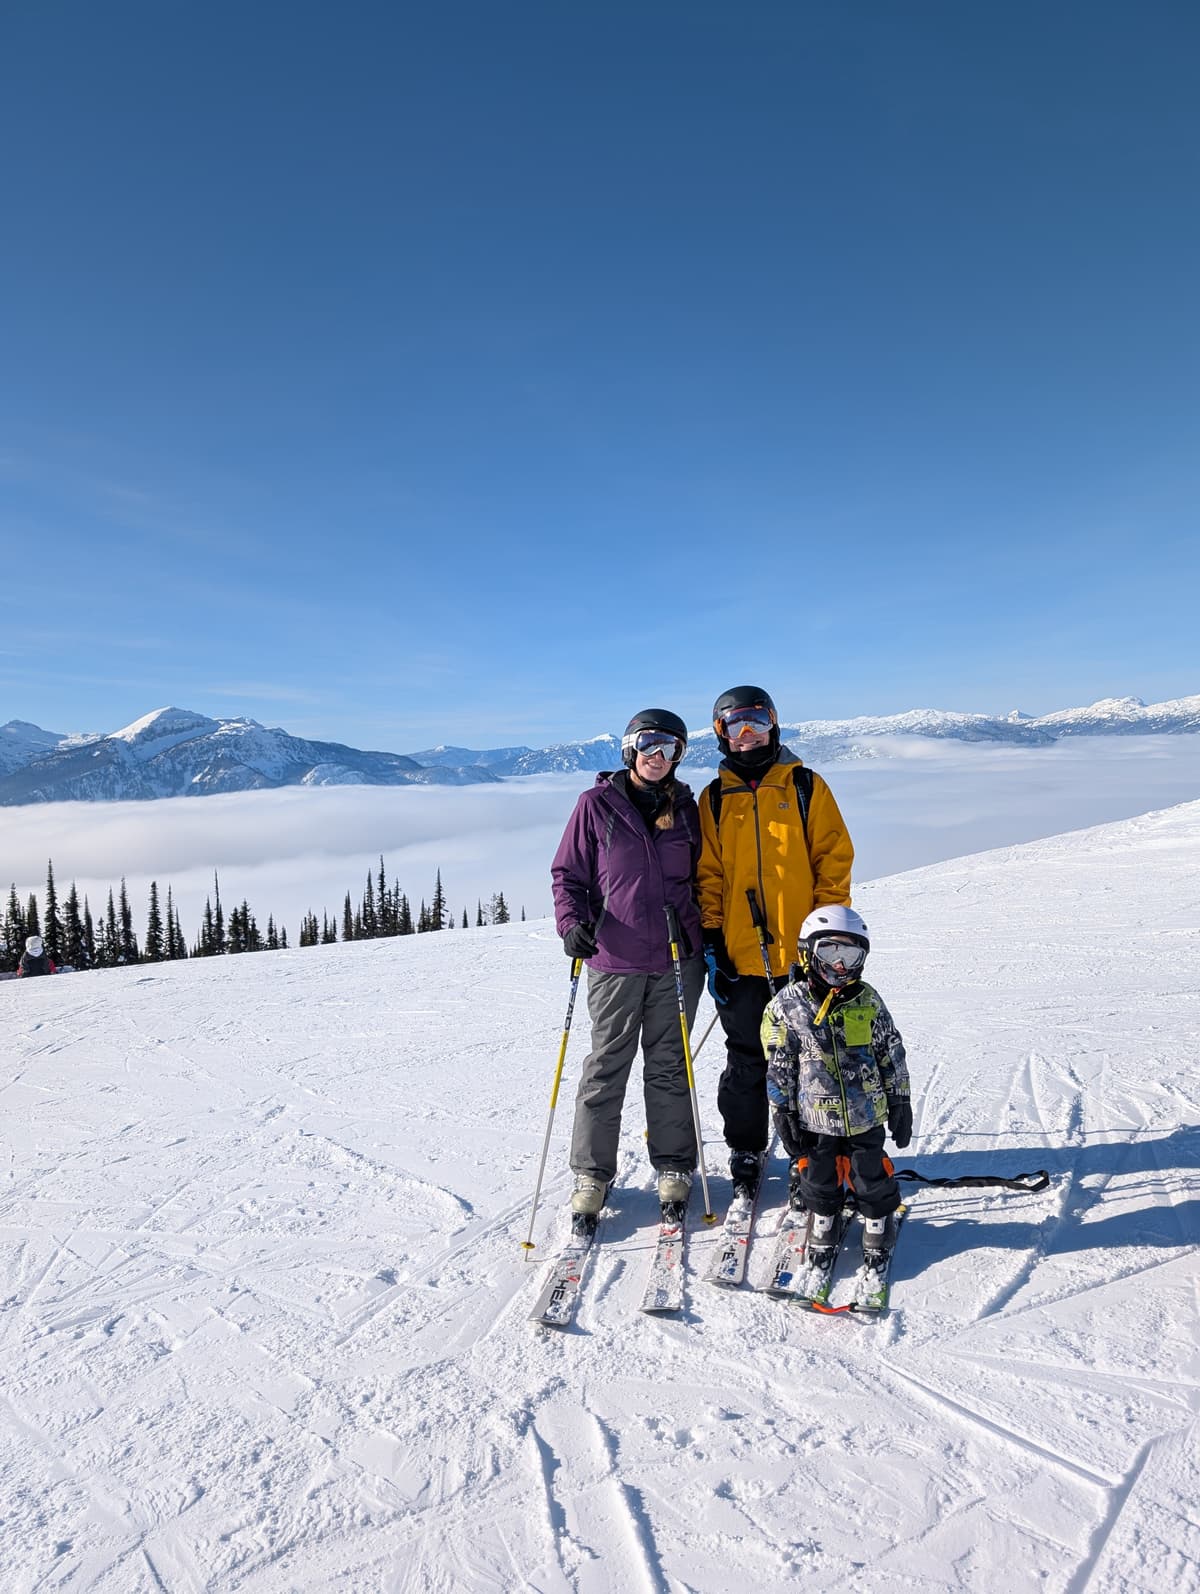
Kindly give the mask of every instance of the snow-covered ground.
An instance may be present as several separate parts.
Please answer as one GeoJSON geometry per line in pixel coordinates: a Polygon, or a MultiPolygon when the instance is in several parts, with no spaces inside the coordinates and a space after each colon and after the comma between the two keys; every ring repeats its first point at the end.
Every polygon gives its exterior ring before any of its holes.
{"type": "MultiPolygon", "coordinates": [[[[1175,1594],[1200,1588],[1196,1241],[1200,1234],[1200,802],[874,882],[858,896],[877,942],[870,966],[908,1041],[918,1119],[914,1145],[896,1160],[931,1175],[1053,1170],[1044,1194],[919,1190],[897,1256],[892,1315],[879,1323],[816,1317],[750,1290],[721,1293],[698,1278],[715,1237],[694,1227],[686,1312],[675,1321],[638,1312],[655,1210],[636,1091],[627,1106],[622,1168],[571,1333],[537,1331],[526,1318],[562,1220],[572,1093],[588,1031],[581,1001],[568,1055],[534,1264],[521,1255],[567,994],[568,967],[548,922],[3,985],[3,1163],[0,1167],[0,1563],[4,1590],[141,1591],[712,1591],[848,1588],[1175,1594]]],[[[720,1048],[713,1038],[696,1058],[715,1204],[729,1196],[714,1102],[720,1048]]],[[[760,1283],[785,1187],[778,1155],[767,1185],[750,1281],[760,1283]]]]}

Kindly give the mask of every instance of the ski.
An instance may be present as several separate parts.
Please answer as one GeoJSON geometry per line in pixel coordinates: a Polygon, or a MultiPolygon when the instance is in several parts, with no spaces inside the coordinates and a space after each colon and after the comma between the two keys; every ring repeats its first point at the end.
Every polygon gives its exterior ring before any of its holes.
{"type": "Polygon", "coordinates": [[[807,1251],[810,1214],[806,1210],[789,1208],[778,1235],[772,1277],[765,1287],[768,1293],[794,1300],[812,1309],[822,1309],[827,1301],[842,1242],[853,1213],[852,1208],[844,1207],[838,1217],[831,1235],[831,1254],[827,1262],[815,1265],[808,1260],[807,1251]]]}
{"type": "Polygon", "coordinates": [[[673,1313],[682,1309],[684,1302],[684,1267],[686,1202],[663,1203],[649,1277],[640,1310],[650,1313],[673,1313]]]}
{"type": "Polygon", "coordinates": [[[794,1293],[794,1283],[797,1275],[803,1272],[808,1230],[808,1214],[806,1210],[789,1206],[784,1213],[772,1257],[769,1281],[763,1288],[769,1293],[786,1296],[794,1293]]]}
{"type": "Polygon", "coordinates": [[[762,1171],[755,1181],[735,1184],[732,1197],[712,1260],[705,1275],[705,1282],[727,1287],[739,1287],[744,1281],[762,1171]]]}
{"type": "Polygon", "coordinates": [[[873,1264],[865,1258],[854,1282],[854,1296],[848,1307],[853,1312],[871,1315],[882,1315],[888,1311],[890,1296],[890,1274],[896,1240],[908,1209],[906,1203],[902,1205],[889,1217],[881,1259],[873,1264]]]}
{"type": "Polygon", "coordinates": [[[570,1236],[553,1261],[547,1278],[530,1320],[545,1327],[568,1328],[574,1320],[584,1266],[597,1230],[598,1214],[573,1214],[570,1236]]]}

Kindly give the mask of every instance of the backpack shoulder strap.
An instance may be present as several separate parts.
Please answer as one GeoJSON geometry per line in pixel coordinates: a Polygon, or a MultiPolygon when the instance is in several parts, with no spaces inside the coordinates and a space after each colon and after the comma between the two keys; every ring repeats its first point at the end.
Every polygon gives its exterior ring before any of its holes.
{"type": "Polygon", "coordinates": [[[793,767],[793,778],[806,841],[808,834],[807,822],[814,782],[813,771],[806,766],[799,764],[793,767]]]}
{"type": "Polygon", "coordinates": [[[719,831],[722,802],[721,776],[719,774],[706,786],[706,793],[715,828],[719,831]]]}

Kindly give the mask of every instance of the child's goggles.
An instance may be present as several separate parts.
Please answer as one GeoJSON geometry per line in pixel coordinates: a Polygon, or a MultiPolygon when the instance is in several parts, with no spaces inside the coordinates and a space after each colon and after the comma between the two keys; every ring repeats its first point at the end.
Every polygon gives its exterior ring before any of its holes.
{"type": "Polygon", "coordinates": [[[848,973],[861,969],[865,961],[866,951],[860,944],[825,938],[814,943],[812,950],[813,957],[824,966],[832,969],[839,966],[848,973]]]}

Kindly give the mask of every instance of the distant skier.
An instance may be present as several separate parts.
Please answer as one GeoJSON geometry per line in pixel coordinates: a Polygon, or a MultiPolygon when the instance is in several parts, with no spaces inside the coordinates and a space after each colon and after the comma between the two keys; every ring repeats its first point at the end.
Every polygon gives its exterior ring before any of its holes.
{"type": "Polygon", "coordinates": [[[762,1019],[761,1038],[767,1061],[767,1090],[779,1135],[793,1164],[790,1203],[811,1213],[808,1256],[818,1266],[830,1256],[836,1217],[844,1203],[837,1159],[847,1158],[857,1206],[866,1221],[864,1248],[868,1261],[883,1248],[887,1217],[902,1203],[897,1179],[884,1167],[885,1127],[898,1149],[909,1145],[912,1129],[910,1086],[903,1041],[881,996],[861,978],[869,946],[867,926],[853,908],[832,905],[812,911],[800,929],[798,963],[789,982],[768,1005],[762,1019]]]}
{"type": "Polygon", "coordinates": [[[672,905],[679,919],[686,1016],[692,1023],[705,980],[694,878],[700,847],[700,827],[694,797],[674,773],[687,747],[686,723],[671,711],[650,708],[631,718],[622,740],[623,770],[599,774],[593,787],[580,796],[554,858],[551,871],[557,927],[567,956],[588,961],[588,1006],[592,1023],[591,1050],[584,1062],[577,1096],[570,1156],[575,1179],[571,1205],[575,1214],[598,1214],[616,1173],[622,1106],[629,1074],[641,1041],[649,1158],[658,1175],[658,1196],[663,1203],[687,1200],[697,1153],[665,909],[672,905]]]}
{"type": "Polygon", "coordinates": [[[25,949],[18,963],[17,977],[28,977],[56,973],[56,966],[45,950],[41,936],[31,935],[26,940],[25,949]]]}

